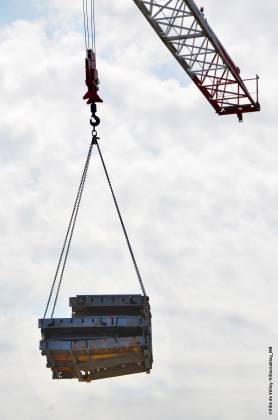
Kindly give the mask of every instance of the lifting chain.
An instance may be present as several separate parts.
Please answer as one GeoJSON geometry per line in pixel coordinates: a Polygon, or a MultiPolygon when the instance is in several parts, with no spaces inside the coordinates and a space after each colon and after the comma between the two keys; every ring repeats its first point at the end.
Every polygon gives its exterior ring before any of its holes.
{"type": "Polygon", "coordinates": [[[99,139],[96,128],[100,123],[100,118],[96,115],[97,109],[96,104],[95,103],[91,104],[91,114],[90,123],[93,128],[92,133],[92,137],[88,153],[82,174],[81,179],[69,223],[59,259],[57,267],[51,287],[43,318],[45,318],[49,309],[50,303],[54,293],[55,286],[57,286],[53,305],[51,313],[51,319],[53,317],[61,287],[62,282],[70,248],[75,227],[78,215],[87,175],[92,153],[93,146],[96,145],[110,190],[120,222],[127,244],[128,248],[143,295],[146,297],[146,292],[140,272],[135,258],[127,232],[118,204],[111,182],[108,172],[98,141],[99,139]]]}
{"type": "Polygon", "coordinates": [[[147,297],[146,292],[140,272],[134,255],[124,222],[119,208],[118,202],[115,195],[109,175],[102,153],[98,142],[99,138],[97,135],[96,126],[98,126],[100,122],[99,118],[96,114],[97,109],[96,104],[92,104],[91,107],[92,117],[91,115],[90,123],[93,127],[92,134],[92,141],[97,147],[98,151],[102,164],[109,187],[120,222],[127,244],[128,248],[134,267],[139,283],[141,289],[144,296],[147,297]]]}

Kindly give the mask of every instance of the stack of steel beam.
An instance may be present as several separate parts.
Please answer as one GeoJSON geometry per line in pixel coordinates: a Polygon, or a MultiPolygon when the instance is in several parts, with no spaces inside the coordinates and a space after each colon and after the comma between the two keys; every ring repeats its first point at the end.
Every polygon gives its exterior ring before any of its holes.
{"type": "Polygon", "coordinates": [[[40,344],[41,353],[47,357],[47,367],[51,368],[54,379],[69,379],[76,378],[80,381],[87,382],[98,379],[143,372],[149,373],[152,366],[152,351],[151,316],[149,298],[141,295],[87,295],[70,298],[70,305],[72,309],[72,318],[39,319],[39,325],[41,329],[42,337],[40,344]]]}

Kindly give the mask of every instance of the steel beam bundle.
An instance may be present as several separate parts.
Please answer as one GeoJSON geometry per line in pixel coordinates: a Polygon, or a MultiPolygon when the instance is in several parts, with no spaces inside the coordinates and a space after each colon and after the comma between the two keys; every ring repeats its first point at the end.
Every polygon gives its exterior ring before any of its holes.
{"type": "Polygon", "coordinates": [[[180,64],[210,103],[219,115],[232,114],[237,114],[241,121],[244,112],[252,112],[261,110],[258,101],[258,77],[248,80],[254,80],[256,85],[256,95],[254,99],[240,75],[240,71],[228,54],[211,28],[204,16],[203,8],[199,9],[193,0],[133,0],[161,39],[180,64]]]}
{"type": "Polygon", "coordinates": [[[143,372],[149,373],[152,366],[152,360],[151,314],[148,298],[140,295],[88,295],[70,298],[70,305],[72,309],[72,318],[39,319],[39,328],[41,328],[42,338],[40,345],[40,350],[47,358],[47,367],[51,368],[54,379],[69,379],[76,378],[80,381],[87,382],[98,379],[143,372]]]}

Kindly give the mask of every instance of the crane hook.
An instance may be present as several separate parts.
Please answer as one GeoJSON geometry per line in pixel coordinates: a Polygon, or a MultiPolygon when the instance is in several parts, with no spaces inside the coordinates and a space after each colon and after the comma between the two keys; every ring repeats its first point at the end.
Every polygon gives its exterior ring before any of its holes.
{"type": "Polygon", "coordinates": [[[96,103],[92,103],[91,106],[91,110],[92,116],[91,114],[90,122],[91,126],[93,126],[94,130],[100,123],[100,118],[96,115],[97,109],[96,103]]]}

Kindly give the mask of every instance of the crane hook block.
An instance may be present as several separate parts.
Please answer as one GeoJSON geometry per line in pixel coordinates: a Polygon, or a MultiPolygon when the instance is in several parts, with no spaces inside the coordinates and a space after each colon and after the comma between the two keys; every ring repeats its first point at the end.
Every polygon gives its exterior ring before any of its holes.
{"type": "Polygon", "coordinates": [[[100,103],[104,102],[103,101],[99,96],[98,94],[99,86],[98,72],[96,66],[96,57],[94,52],[90,49],[87,50],[87,55],[85,60],[86,76],[86,81],[85,81],[87,88],[88,89],[86,93],[83,97],[84,100],[87,100],[87,104],[100,103]]]}
{"type": "Polygon", "coordinates": [[[47,358],[47,367],[51,368],[53,379],[77,379],[81,382],[89,382],[93,380],[137,373],[150,373],[153,361],[152,350],[151,317],[149,297],[140,295],[86,295],[70,298],[70,305],[72,309],[72,317],[60,319],[43,319],[39,320],[42,336],[40,346],[41,354],[47,358]]]}

